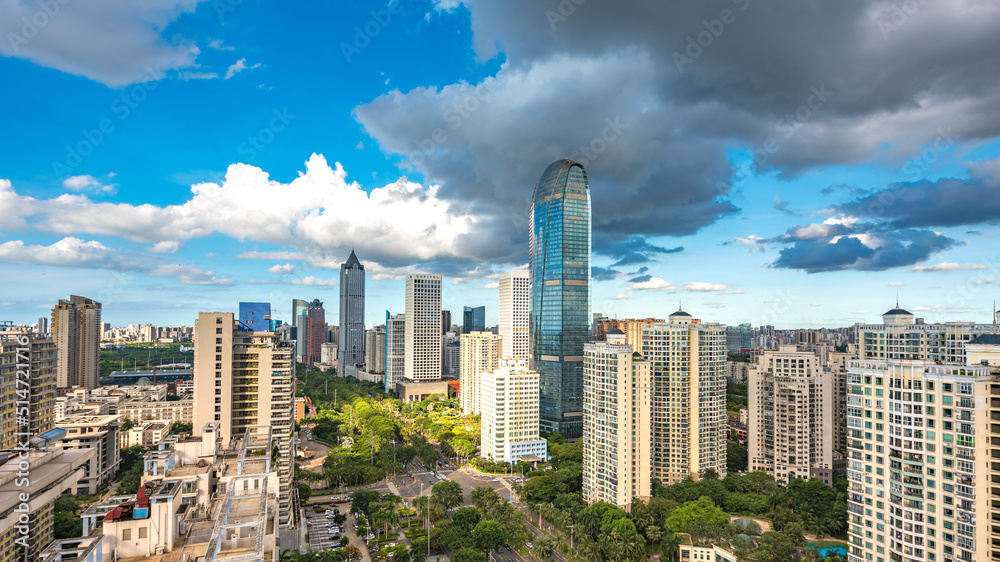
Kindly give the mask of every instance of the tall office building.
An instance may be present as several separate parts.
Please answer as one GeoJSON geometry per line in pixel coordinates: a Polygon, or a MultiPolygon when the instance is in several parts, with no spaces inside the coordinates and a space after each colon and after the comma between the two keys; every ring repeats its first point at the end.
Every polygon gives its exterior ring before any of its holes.
{"type": "Polygon", "coordinates": [[[293,299],[292,304],[292,325],[294,326],[295,340],[295,361],[300,362],[305,362],[307,334],[308,312],[310,305],[309,301],[301,299],[293,299]]]}
{"type": "Polygon", "coordinates": [[[728,426],[726,411],[726,333],[724,324],[704,323],[679,309],[668,317],[668,322],[656,324],[643,330],[643,356],[652,362],[654,382],[653,413],[652,477],[667,485],[678,483],[689,475],[697,479],[709,468],[724,476],[726,472],[726,434],[728,426]]]}
{"type": "Polygon", "coordinates": [[[462,333],[459,348],[460,362],[460,404],[463,412],[468,415],[481,414],[481,378],[483,373],[496,370],[499,366],[501,357],[502,337],[490,332],[479,331],[470,333],[462,333]]]}
{"type": "Polygon", "coordinates": [[[386,327],[380,325],[366,331],[365,355],[365,359],[364,363],[368,372],[373,373],[385,373],[386,369],[385,365],[386,353],[386,327]]]}
{"type": "Polygon", "coordinates": [[[573,438],[582,436],[582,392],[583,346],[588,340],[590,328],[590,302],[591,206],[588,179],[581,164],[565,159],[553,163],[544,171],[533,193],[529,232],[529,267],[531,278],[530,328],[531,367],[540,373],[540,403],[541,429],[546,432],[557,431],[565,436],[573,438]]]}
{"type": "Polygon", "coordinates": [[[604,501],[627,510],[634,498],[648,499],[651,494],[650,464],[651,460],[652,410],[653,377],[651,363],[625,343],[625,334],[618,329],[607,334],[607,342],[591,342],[584,346],[584,414],[582,495],[587,503],[604,501]]]}
{"type": "Polygon", "coordinates": [[[338,350],[338,372],[343,373],[344,367],[365,364],[365,270],[353,250],[347,261],[341,265],[340,276],[340,323],[338,350]]]}
{"type": "Polygon", "coordinates": [[[101,303],[88,298],[72,295],[69,300],[60,299],[51,314],[52,335],[58,352],[56,380],[59,388],[83,386],[90,390],[99,386],[99,356],[101,335],[101,303]]]}
{"type": "Polygon", "coordinates": [[[450,311],[446,310],[442,310],[442,328],[441,332],[443,336],[444,335],[451,330],[452,322],[452,316],[450,311]]]}
{"type": "Polygon", "coordinates": [[[748,410],[749,471],[765,471],[781,483],[786,484],[794,479],[815,477],[829,484],[833,484],[834,472],[833,460],[835,411],[834,404],[834,382],[832,373],[822,367],[820,359],[814,352],[798,351],[795,345],[783,345],[777,350],[768,350],[759,355],[756,363],[751,366],[748,373],[748,410]]]}
{"type": "Polygon", "coordinates": [[[405,339],[404,378],[413,381],[432,381],[441,379],[442,342],[441,337],[441,287],[442,279],[441,275],[425,274],[411,274],[406,277],[405,294],[405,339]]]}
{"type": "Polygon", "coordinates": [[[526,359],[530,356],[529,339],[530,283],[530,274],[528,270],[512,270],[501,274],[499,280],[499,312],[498,333],[502,338],[503,347],[501,353],[501,357],[526,359]]]}
{"type": "Polygon", "coordinates": [[[325,311],[323,307],[323,303],[316,299],[311,302],[307,311],[306,324],[305,350],[303,358],[303,362],[309,365],[314,365],[321,362],[322,358],[322,345],[325,341],[326,331],[325,311]]]}
{"type": "Polygon", "coordinates": [[[529,369],[525,360],[504,360],[496,369],[482,373],[481,382],[481,427],[482,439],[481,450],[483,456],[498,462],[538,461],[547,458],[547,442],[539,436],[539,374],[529,369]]]}
{"type": "Polygon", "coordinates": [[[48,334],[49,330],[49,319],[45,317],[39,317],[37,325],[37,329],[36,332],[40,335],[44,335],[48,334]]]}
{"type": "Polygon", "coordinates": [[[405,367],[406,331],[405,314],[390,315],[386,310],[386,342],[385,349],[386,353],[385,364],[385,392],[395,392],[397,383],[403,378],[405,367]]]}
{"type": "Polygon", "coordinates": [[[192,374],[194,389],[194,428],[201,428],[212,421],[217,423],[223,444],[242,437],[253,427],[269,425],[278,450],[279,498],[279,518],[282,524],[287,523],[290,517],[292,468],[294,368],[293,347],[279,341],[276,332],[244,331],[231,312],[200,312],[194,328],[194,360],[192,374]]]}
{"type": "Polygon", "coordinates": [[[485,306],[475,307],[464,306],[463,309],[463,319],[462,334],[485,330],[485,306]]]}

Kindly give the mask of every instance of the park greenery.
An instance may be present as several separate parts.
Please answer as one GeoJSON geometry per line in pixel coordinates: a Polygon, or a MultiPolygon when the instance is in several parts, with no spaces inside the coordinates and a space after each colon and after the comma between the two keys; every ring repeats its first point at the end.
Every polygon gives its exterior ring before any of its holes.
{"type": "MultiPolygon", "coordinates": [[[[690,478],[667,487],[654,480],[650,499],[634,501],[629,512],[601,501],[587,506],[582,497],[582,450],[580,442],[568,442],[558,434],[548,435],[550,462],[537,468],[525,463],[510,465],[476,458],[471,461],[483,471],[523,474],[524,480],[514,486],[518,496],[554,535],[533,540],[532,554],[540,560],[560,551],[566,560],[638,561],[659,553],[667,560],[676,560],[682,544],[723,544],[742,561],[765,562],[820,559],[818,553],[808,547],[807,536],[846,538],[846,482],[840,480],[830,487],[815,479],[795,480],[784,487],[764,472],[737,473],[746,469],[746,447],[728,447],[728,474],[723,478],[710,469],[699,481],[690,478]]],[[[375,384],[300,368],[300,393],[309,396],[319,411],[316,418],[303,423],[312,428],[314,438],[331,446],[321,474],[296,469],[298,482],[325,481],[329,486],[367,484],[404,469],[415,458],[433,470],[441,456],[472,457],[479,442],[478,418],[462,415],[454,398],[435,396],[418,403],[404,404],[386,394],[375,384]]],[[[530,537],[524,515],[490,488],[478,488],[471,496],[473,507],[465,507],[460,485],[444,480],[433,487],[429,495],[412,499],[413,516],[403,515],[402,497],[365,490],[357,491],[351,508],[367,526],[387,532],[400,527],[411,540],[411,549],[391,554],[394,561],[420,561],[429,549],[459,562],[486,560],[486,552],[503,545],[523,546],[530,537]]],[[[745,385],[730,385],[729,402],[738,407],[746,404],[745,385]]],[[[372,559],[388,559],[388,553],[376,548],[372,559]]]]}
{"type": "Polygon", "coordinates": [[[113,348],[100,349],[99,361],[100,377],[108,377],[114,371],[123,369],[128,370],[138,369],[142,370],[173,363],[193,363],[193,351],[180,352],[180,346],[192,346],[191,342],[185,343],[138,343],[122,344],[113,348]]]}

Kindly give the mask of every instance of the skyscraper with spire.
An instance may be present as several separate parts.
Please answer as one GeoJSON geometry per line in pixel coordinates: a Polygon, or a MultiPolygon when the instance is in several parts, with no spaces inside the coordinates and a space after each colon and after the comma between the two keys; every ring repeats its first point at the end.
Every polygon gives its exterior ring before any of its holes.
{"type": "Polygon", "coordinates": [[[582,436],[583,402],[583,348],[589,337],[589,323],[591,240],[591,205],[588,178],[582,165],[566,158],[553,163],[544,171],[533,193],[529,232],[529,268],[531,277],[530,340],[531,368],[540,373],[540,429],[544,432],[558,431],[567,437],[576,438],[582,436]]]}
{"type": "Polygon", "coordinates": [[[353,249],[346,263],[342,264],[340,274],[340,292],[338,358],[338,374],[343,375],[345,366],[350,366],[364,364],[365,360],[365,274],[364,265],[360,263],[353,249]]]}

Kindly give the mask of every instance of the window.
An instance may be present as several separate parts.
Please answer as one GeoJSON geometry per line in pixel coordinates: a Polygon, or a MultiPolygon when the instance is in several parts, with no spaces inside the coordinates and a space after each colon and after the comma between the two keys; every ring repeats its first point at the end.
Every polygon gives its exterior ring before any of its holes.
{"type": "Polygon", "coordinates": [[[147,538],[147,527],[140,527],[138,530],[138,538],[141,539],[147,538]]]}
{"type": "Polygon", "coordinates": [[[122,540],[131,540],[131,530],[130,528],[126,528],[122,530],[122,540]]]}

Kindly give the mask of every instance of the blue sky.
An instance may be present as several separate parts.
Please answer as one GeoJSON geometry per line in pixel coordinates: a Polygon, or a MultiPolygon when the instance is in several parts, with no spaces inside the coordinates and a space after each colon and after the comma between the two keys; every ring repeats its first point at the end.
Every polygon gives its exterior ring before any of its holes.
{"type": "Polygon", "coordinates": [[[958,0],[923,5],[915,14],[898,14],[891,3],[870,1],[832,7],[821,2],[723,2],[717,6],[651,7],[640,2],[462,1],[316,3],[308,11],[276,2],[169,0],[149,3],[76,1],[46,5],[0,0],[0,73],[7,134],[0,136],[0,258],[4,275],[0,319],[30,323],[72,292],[104,301],[106,322],[190,325],[199,310],[234,310],[240,300],[271,300],[280,318],[293,298],[322,299],[335,319],[339,265],[354,247],[368,269],[368,325],[403,307],[403,275],[417,270],[445,275],[444,306],[457,313],[463,305],[487,305],[487,323],[496,321],[496,276],[527,262],[526,211],[535,182],[548,162],[567,156],[585,163],[594,193],[593,311],[612,316],[665,316],[680,304],[703,319],[794,327],[841,326],[875,319],[896,301],[932,321],[989,320],[1000,262],[995,248],[1000,216],[1000,56],[995,31],[1000,8],[980,5],[974,15],[958,0]]]}

